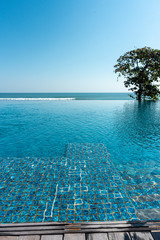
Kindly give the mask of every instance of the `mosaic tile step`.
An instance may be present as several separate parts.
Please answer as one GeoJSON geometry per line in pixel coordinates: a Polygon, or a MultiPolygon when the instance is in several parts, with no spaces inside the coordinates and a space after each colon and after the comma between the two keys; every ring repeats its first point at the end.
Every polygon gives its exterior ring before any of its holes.
{"type": "Polygon", "coordinates": [[[25,222],[60,221],[76,222],[85,221],[137,220],[136,210],[131,200],[126,191],[124,183],[113,164],[109,158],[106,148],[103,144],[68,144],[66,152],[66,157],[58,158],[12,158],[0,159],[1,163],[0,170],[1,177],[0,182],[0,223],[25,222]]]}

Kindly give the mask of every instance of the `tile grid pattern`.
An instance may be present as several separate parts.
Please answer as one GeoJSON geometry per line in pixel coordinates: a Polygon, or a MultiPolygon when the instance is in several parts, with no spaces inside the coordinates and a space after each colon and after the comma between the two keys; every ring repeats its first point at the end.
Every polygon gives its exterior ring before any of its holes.
{"type": "Polygon", "coordinates": [[[102,144],[68,144],[66,153],[66,157],[58,158],[14,158],[0,159],[1,163],[0,171],[1,175],[0,186],[0,223],[23,222],[61,221],[75,222],[86,221],[99,221],[136,220],[138,219],[135,213],[135,209],[127,194],[121,178],[118,174],[107,154],[106,147],[102,144]]]}

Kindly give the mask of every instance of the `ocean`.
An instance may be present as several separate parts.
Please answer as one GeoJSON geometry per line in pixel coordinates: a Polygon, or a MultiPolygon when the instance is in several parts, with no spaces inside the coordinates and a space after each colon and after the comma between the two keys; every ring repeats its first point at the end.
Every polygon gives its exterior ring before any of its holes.
{"type": "Polygon", "coordinates": [[[0,100],[35,100],[33,99],[40,100],[132,100],[132,98],[127,94],[129,93],[0,93],[0,100]]]}

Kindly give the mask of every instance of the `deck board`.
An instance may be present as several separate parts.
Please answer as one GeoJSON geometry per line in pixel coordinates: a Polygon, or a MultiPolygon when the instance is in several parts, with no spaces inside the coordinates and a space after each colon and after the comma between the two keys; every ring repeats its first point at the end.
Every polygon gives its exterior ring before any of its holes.
{"type": "Polygon", "coordinates": [[[131,232],[130,235],[131,235],[131,239],[134,240],[154,240],[154,239],[151,234],[150,232],[131,232]]]}
{"type": "Polygon", "coordinates": [[[107,234],[108,233],[95,233],[93,234],[88,234],[86,238],[88,240],[109,240],[107,234]]]}
{"type": "Polygon", "coordinates": [[[0,240],[19,240],[19,237],[17,236],[0,236],[0,240]]]}
{"type": "Polygon", "coordinates": [[[20,236],[18,240],[40,240],[40,235],[36,235],[30,236],[32,235],[28,236],[20,236]]]}
{"type": "Polygon", "coordinates": [[[129,233],[125,232],[126,233],[122,232],[113,233],[115,232],[111,233],[108,234],[109,240],[131,240],[130,235],[129,237],[129,233]]]}
{"type": "Polygon", "coordinates": [[[42,235],[41,238],[41,240],[62,240],[63,239],[63,235],[42,235]]]}
{"type": "Polygon", "coordinates": [[[64,240],[85,240],[85,234],[83,233],[78,233],[80,234],[74,233],[76,234],[64,234],[64,240]]]}
{"type": "Polygon", "coordinates": [[[105,222],[101,223],[99,222],[95,223],[91,222],[85,223],[86,222],[72,224],[68,223],[59,223],[59,224],[52,222],[48,223],[32,224],[34,223],[28,224],[0,224],[0,240],[160,240],[160,222],[142,222],[105,222]]]}

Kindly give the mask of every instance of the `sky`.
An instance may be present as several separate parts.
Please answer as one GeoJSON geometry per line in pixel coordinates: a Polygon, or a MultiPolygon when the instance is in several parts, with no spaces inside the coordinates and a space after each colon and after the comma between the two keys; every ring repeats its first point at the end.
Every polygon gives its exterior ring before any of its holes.
{"type": "Polygon", "coordinates": [[[122,79],[117,82],[117,76],[114,72],[114,66],[119,56],[128,51],[145,46],[160,49],[160,13],[159,15],[160,4],[160,0],[135,0],[131,1],[127,0],[0,0],[0,92],[127,92],[122,79]]]}

